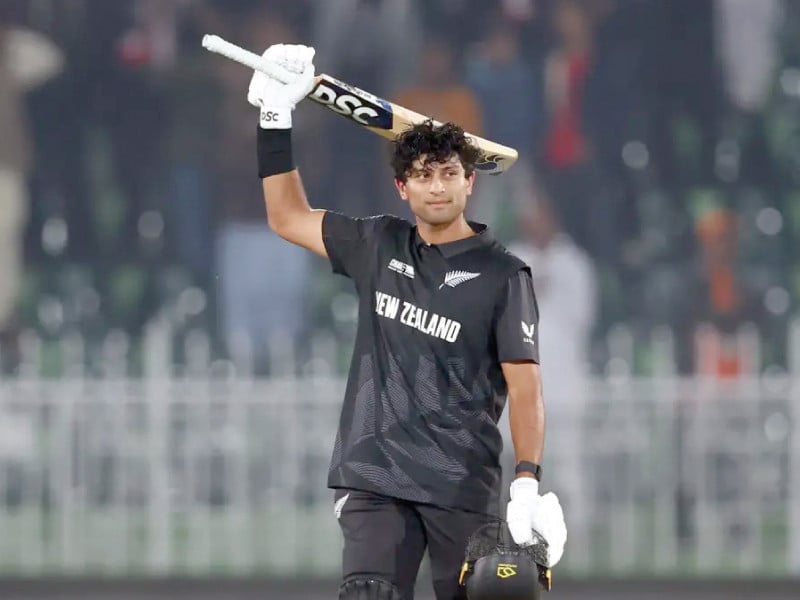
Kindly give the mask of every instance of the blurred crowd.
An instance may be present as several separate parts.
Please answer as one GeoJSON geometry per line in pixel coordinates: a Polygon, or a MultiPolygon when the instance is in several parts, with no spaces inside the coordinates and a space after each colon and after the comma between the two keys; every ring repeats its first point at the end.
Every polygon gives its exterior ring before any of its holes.
{"type": "MultiPolygon", "coordinates": [[[[650,334],[665,327],[674,338],[674,361],[679,371],[735,375],[754,362],[777,368],[787,368],[786,333],[800,294],[800,35],[800,3],[789,0],[497,0],[0,0],[0,354],[5,370],[13,372],[21,331],[35,330],[45,340],[78,331],[88,343],[120,330],[136,343],[151,320],[166,315],[177,332],[200,328],[209,333],[215,356],[251,355],[258,369],[269,371],[269,347],[277,342],[295,347],[324,330],[345,347],[353,325],[348,282],[330,276],[328,264],[280,240],[267,227],[255,161],[256,112],[246,101],[249,69],[202,50],[201,35],[212,32],[259,52],[274,42],[315,45],[317,69],[439,120],[454,120],[471,132],[519,149],[520,161],[503,177],[480,176],[468,211],[531,264],[541,309],[543,357],[562,368],[565,382],[571,372],[602,371],[607,362],[607,335],[622,322],[637,342],[633,371],[647,371],[650,334]],[[757,328],[758,349],[739,343],[742,326],[757,328]]],[[[358,216],[388,212],[408,217],[393,191],[386,142],[309,102],[295,116],[295,153],[312,205],[358,216]]]]}

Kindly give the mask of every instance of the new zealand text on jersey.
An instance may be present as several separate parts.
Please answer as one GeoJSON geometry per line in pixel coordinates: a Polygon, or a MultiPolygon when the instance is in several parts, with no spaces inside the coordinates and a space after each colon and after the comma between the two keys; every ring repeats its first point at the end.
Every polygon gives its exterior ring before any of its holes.
{"type": "Polygon", "coordinates": [[[460,322],[447,318],[420,308],[411,303],[381,292],[376,291],[376,305],[375,310],[377,314],[390,319],[396,319],[399,311],[399,320],[402,324],[416,329],[423,333],[452,343],[456,341],[460,332],[461,326],[460,322]]]}

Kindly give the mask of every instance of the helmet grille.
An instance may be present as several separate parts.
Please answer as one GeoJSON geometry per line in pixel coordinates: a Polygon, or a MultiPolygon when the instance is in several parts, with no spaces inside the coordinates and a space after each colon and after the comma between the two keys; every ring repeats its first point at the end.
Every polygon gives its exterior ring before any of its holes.
{"type": "Polygon", "coordinates": [[[526,556],[538,565],[547,567],[548,558],[548,545],[541,535],[534,531],[534,543],[526,547],[519,546],[514,541],[504,520],[498,519],[477,529],[469,538],[466,550],[465,561],[470,563],[490,554],[503,554],[517,556],[526,556]]]}

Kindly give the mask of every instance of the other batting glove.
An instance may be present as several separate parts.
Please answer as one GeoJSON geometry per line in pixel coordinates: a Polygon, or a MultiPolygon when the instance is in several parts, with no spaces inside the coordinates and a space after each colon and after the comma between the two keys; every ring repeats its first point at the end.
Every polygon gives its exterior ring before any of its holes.
{"type": "Polygon", "coordinates": [[[284,83],[260,71],[255,71],[250,83],[248,93],[248,102],[260,109],[260,126],[265,129],[288,129],[292,127],[291,113],[297,103],[309,93],[314,86],[315,68],[313,62],[315,52],[314,48],[302,45],[275,44],[269,47],[262,55],[263,59],[276,65],[284,70],[289,83],[284,83]]]}
{"type": "Polygon", "coordinates": [[[539,483],[535,478],[521,477],[514,480],[510,487],[510,500],[507,505],[506,521],[511,535],[515,543],[521,546],[528,546],[534,543],[534,530],[548,543],[549,567],[555,566],[562,557],[567,537],[567,532],[562,508],[556,494],[549,492],[543,496],[539,496],[539,483]]]}

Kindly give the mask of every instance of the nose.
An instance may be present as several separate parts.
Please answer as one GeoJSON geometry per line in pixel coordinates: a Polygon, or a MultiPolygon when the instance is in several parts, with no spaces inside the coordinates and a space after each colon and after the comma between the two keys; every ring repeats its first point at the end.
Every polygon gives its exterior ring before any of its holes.
{"type": "Polygon", "coordinates": [[[437,194],[445,192],[445,185],[443,179],[438,174],[434,174],[431,179],[430,188],[431,192],[437,194]]]}

